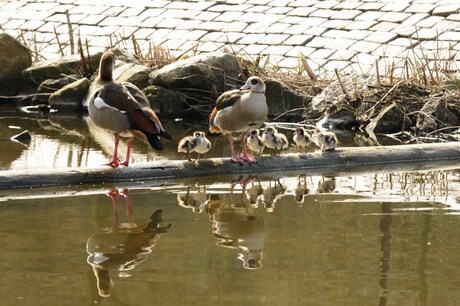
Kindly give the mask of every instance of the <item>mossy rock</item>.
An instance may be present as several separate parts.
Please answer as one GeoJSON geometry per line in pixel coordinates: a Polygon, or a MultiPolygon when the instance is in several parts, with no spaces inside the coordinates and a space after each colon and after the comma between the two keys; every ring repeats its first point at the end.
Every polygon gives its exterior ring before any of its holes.
{"type": "Polygon", "coordinates": [[[148,99],[153,110],[164,118],[176,118],[183,113],[186,106],[186,96],[179,92],[173,90],[167,89],[157,86],[148,86],[142,90],[148,99]]]}

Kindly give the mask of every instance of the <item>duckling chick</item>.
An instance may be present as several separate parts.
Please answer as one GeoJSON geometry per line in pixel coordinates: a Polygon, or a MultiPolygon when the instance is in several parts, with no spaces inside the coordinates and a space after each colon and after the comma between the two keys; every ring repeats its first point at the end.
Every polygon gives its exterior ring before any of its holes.
{"type": "Polygon", "coordinates": [[[178,152],[188,153],[187,154],[188,161],[191,161],[190,153],[194,152],[198,153],[197,159],[202,155],[206,153],[211,149],[211,145],[210,141],[206,138],[205,133],[201,131],[195,131],[192,136],[187,136],[183,138],[179,141],[178,148],[178,152]]]}
{"type": "Polygon", "coordinates": [[[276,128],[272,127],[267,127],[269,128],[266,128],[262,136],[263,142],[264,140],[264,145],[269,148],[275,150],[275,155],[279,155],[281,151],[287,149],[289,145],[288,139],[287,138],[283,133],[279,133],[276,128]]]}
{"type": "Polygon", "coordinates": [[[249,136],[247,139],[247,145],[252,152],[257,155],[261,155],[262,151],[264,147],[264,143],[262,138],[259,134],[259,130],[251,130],[249,136]]]}
{"type": "Polygon", "coordinates": [[[322,151],[331,151],[335,149],[337,145],[338,141],[336,136],[335,133],[328,131],[315,131],[314,136],[314,138],[313,136],[315,142],[322,151]]]}
{"type": "Polygon", "coordinates": [[[311,137],[309,133],[302,127],[297,127],[294,133],[293,140],[297,148],[298,152],[306,152],[306,149],[311,142],[311,137]]]}

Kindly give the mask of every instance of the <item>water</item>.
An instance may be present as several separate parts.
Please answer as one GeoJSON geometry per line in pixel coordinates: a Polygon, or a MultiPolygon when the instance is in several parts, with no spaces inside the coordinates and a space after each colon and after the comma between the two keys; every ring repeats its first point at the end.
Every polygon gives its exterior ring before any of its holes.
{"type": "MultiPolygon", "coordinates": [[[[156,187],[148,183],[111,186],[106,185],[8,191],[0,192],[0,269],[0,305],[337,305],[456,305],[460,297],[459,255],[460,249],[459,171],[451,170],[416,173],[385,173],[335,177],[310,176],[298,177],[287,174],[277,182],[266,178],[201,178],[177,181],[175,185],[156,187]]],[[[112,153],[103,146],[112,139],[92,135],[83,120],[74,118],[39,119],[32,117],[26,119],[11,112],[0,121],[1,140],[4,146],[0,159],[2,169],[29,169],[33,168],[100,165],[112,153]],[[31,130],[32,140],[27,145],[11,142],[9,137],[24,128],[31,130]]],[[[172,142],[163,153],[147,151],[141,143],[135,147],[135,162],[179,157],[172,142]]],[[[196,128],[172,122],[168,127],[176,138],[196,128]]],[[[210,154],[218,156],[226,152],[222,141],[222,149],[216,149],[210,154]]]]}

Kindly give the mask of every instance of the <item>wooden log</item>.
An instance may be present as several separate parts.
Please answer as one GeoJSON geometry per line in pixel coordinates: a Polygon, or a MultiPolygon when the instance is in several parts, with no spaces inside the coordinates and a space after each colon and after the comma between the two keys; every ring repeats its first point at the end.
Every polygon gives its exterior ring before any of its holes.
{"type": "Polygon", "coordinates": [[[53,187],[105,184],[122,184],[136,186],[141,182],[150,186],[160,186],[184,183],[201,178],[202,182],[225,178],[243,175],[251,175],[273,179],[299,175],[313,175],[334,176],[353,175],[375,173],[393,173],[435,170],[455,169],[460,167],[460,143],[453,143],[368,147],[348,147],[338,148],[334,151],[309,153],[292,153],[275,156],[266,155],[258,157],[258,164],[246,164],[242,165],[231,163],[229,158],[215,158],[190,162],[183,160],[164,160],[132,165],[113,169],[108,166],[103,166],[91,168],[72,168],[12,171],[0,171],[0,190],[8,190],[22,188],[53,187]]]}

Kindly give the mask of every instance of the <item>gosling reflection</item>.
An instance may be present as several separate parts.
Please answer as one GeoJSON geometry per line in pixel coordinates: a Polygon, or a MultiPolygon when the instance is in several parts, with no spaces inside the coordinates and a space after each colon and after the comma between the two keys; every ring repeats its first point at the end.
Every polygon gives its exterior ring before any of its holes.
{"type": "Polygon", "coordinates": [[[304,202],[305,194],[306,196],[309,192],[309,188],[308,190],[306,179],[307,180],[306,176],[299,176],[298,179],[297,187],[294,190],[294,200],[298,203],[302,203],[304,202]]]}
{"type": "MultiPolygon", "coordinates": [[[[238,259],[242,260],[244,269],[258,269],[262,267],[263,252],[265,232],[264,225],[264,218],[256,213],[257,207],[248,203],[247,198],[242,196],[238,202],[233,202],[233,187],[230,194],[216,194],[212,195],[208,207],[209,218],[212,223],[212,232],[218,240],[217,245],[222,247],[239,250],[238,259]]],[[[243,185],[242,193],[246,193],[246,186],[243,185]]]]}
{"type": "Polygon", "coordinates": [[[325,176],[318,182],[318,186],[316,192],[318,194],[328,193],[332,193],[336,188],[336,181],[335,177],[331,177],[325,176]]]}
{"type": "Polygon", "coordinates": [[[100,233],[96,233],[90,236],[87,242],[86,247],[88,255],[87,262],[91,265],[97,281],[98,292],[101,297],[106,297],[110,296],[114,285],[111,274],[112,271],[119,271],[121,276],[130,276],[125,272],[135,268],[135,266],[147,259],[148,255],[156,244],[161,234],[166,232],[171,225],[161,226],[163,210],[159,209],[152,214],[148,223],[138,226],[132,222],[131,208],[128,191],[124,190],[121,195],[125,197],[125,202],[127,209],[128,223],[119,223],[117,209],[117,204],[120,193],[116,190],[112,190],[108,195],[112,198],[112,202],[114,206],[114,226],[102,229],[100,233]]]}
{"type": "Polygon", "coordinates": [[[177,200],[179,205],[185,208],[190,208],[195,213],[201,213],[209,201],[209,196],[206,191],[206,186],[198,186],[196,191],[191,191],[191,186],[188,186],[186,192],[181,192],[177,193],[177,200]]]}
{"type": "Polygon", "coordinates": [[[263,190],[262,197],[262,201],[264,204],[265,210],[268,212],[273,212],[275,208],[275,204],[285,193],[287,189],[283,186],[279,180],[274,180],[276,181],[270,181],[268,182],[268,186],[263,190]]]}

